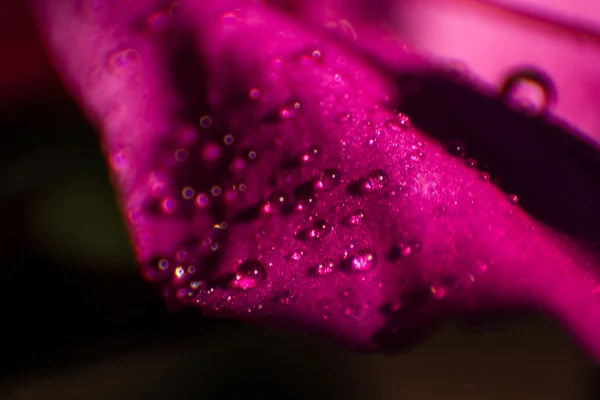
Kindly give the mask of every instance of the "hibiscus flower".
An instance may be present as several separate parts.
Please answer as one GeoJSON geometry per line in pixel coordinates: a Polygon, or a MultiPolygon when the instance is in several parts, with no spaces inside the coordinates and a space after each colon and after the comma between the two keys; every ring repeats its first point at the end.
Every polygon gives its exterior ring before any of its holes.
{"type": "MultiPolygon", "coordinates": [[[[221,0],[153,1],[38,1],[33,2],[40,26],[62,78],[98,129],[143,275],[160,290],[171,307],[197,307],[209,316],[236,318],[320,334],[358,349],[390,351],[405,348],[426,335],[446,316],[508,306],[533,307],[555,314],[596,359],[600,356],[600,287],[596,243],[600,238],[599,200],[600,158],[595,146],[574,128],[548,115],[547,109],[515,108],[510,93],[516,81],[535,81],[550,104],[555,97],[554,87],[544,74],[528,69],[519,71],[500,94],[467,71],[421,57],[391,33],[358,19],[352,22],[338,8],[314,2],[221,0]]],[[[352,15],[357,15],[362,3],[356,1],[352,15]]]]}

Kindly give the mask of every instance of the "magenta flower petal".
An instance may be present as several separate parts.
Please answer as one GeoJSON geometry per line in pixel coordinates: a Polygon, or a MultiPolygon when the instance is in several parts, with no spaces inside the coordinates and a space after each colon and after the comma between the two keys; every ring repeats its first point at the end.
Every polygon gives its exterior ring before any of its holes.
{"type": "Polygon", "coordinates": [[[398,93],[392,77],[375,68],[372,59],[380,59],[394,68],[427,70],[431,65],[406,52],[402,43],[387,39],[342,46],[257,3],[238,1],[193,1],[154,6],[142,1],[89,1],[36,2],[39,19],[62,76],[102,132],[102,140],[144,276],[160,289],[171,305],[197,307],[207,314],[268,323],[322,334],[361,349],[397,349],[413,342],[449,312],[478,310],[500,305],[532,305],[547,309],[563,320],[595,356],[600,356],[600,288],[591,255],[533,219],[518,207],[518,196],[505,194],[463,159],[460,142],[447,148],[411,126],[409,117],[392,110],[398,93]],[[351,47],[368,48],[371,60],[358,57],[351,47]]]}

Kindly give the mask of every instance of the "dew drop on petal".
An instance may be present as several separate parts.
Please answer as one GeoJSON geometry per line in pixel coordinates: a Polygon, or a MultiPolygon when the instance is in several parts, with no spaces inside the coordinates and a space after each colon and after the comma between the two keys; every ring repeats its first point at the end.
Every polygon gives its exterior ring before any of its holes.
{"type": "Polygon", "coordinates": [[[500,93],[503,100],[509,105],[532,116],[540,115],[544,113],[555,103],[557,95],[555,85],[551,77],[541,70],[527,67],[515,70],[509,73],[501,86],[500,93]]]}
{"type": "Polygon", "coordinates": [[[365,215],[364,211],[359,209],[354,211],[342,219],[342,223],[347,226],[357,226],[361,225],[364,221],[365,215]]]}
{"type": "Polygon", "coordinates": [[[331,226],[324,220],[319,220],[314,223],[312,228],[305,231],[300,235],[302,239],[309,240],[317,240],[322,238],[328,234],[331,230],[331,226]]]}
{"type": "Polygon", "coordinates": [[[376,265],[377,261],[376,253],[369,249],[362,249],[349,257],[348,261],[349,267],[352,271],[363,272],[369,271],[373,269],[376,265]]]}
{"type": "Polygon", "coordinates": [[[480,172],[478,176],[481,181],[485,182],[489,182],[490,180],[490,175],[488,173],[484,172],[480,172]]]}
{"type": "Polygon", "coordinates": [[[375,169],[377,170],[370,171],[365,178],[360,181],[360,189],[362,193],[371,193],[383,190],[387,185],[389,181],[389,178],[386,172],[380,169],[375,169]]]}
{"type": "Polygon", "coordinates": [[[238,266],[235,273],[235,277],[232,283],[235,288],[245,290],[252,289],[264,281],[266,274],[265,270],[262,264],[257,261],[251,260],[246,260],[238,266]]]}
{"type": "Polygon", "coordinates": [[[446,288],[441,285],[432,285],[430,288],[432,295],[435,299],[442,299],[446,294],[446,288]]]}
{"type": "Polygon", "coordinates": [[[464,157],[465,153],[465,146],[462,142],[458,141],[452,141],[447,144],[446,148],[449,153],[454,156],[459,157],[464,157]]]}
{"type": "Polygon", "coordinates": [[[519,197],[517,195],[513,194],[509,194],[507,197],[510,204],[517,205],[519,202],[519,197]]]}
{"type": "Polygon", "coordinates": [[[331,275],[336,269],[336,263],[334,260],[330,259],[326,259],[316,265],[311,271],[313,275],[322,277],[331,275]]]}

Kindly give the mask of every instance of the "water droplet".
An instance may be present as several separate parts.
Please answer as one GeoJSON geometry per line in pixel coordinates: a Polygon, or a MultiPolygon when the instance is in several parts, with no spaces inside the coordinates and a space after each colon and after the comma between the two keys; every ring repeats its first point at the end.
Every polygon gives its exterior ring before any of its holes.
{"type": "Polygon", "coordinates": [[[375,266],[377,262],[377,258],[375,252],[369,249],[362,249],[349,257],[348,262],[349,268],[354,271],[360,272],[364,272],[372,270],[375,266]]]}
{"type": "Polygon", "coordinates": [[[364,222],[365,214],[363,210],[356,210],[342,219],[342,223],[347,226],[358,226],[362,224],[364,222]]]}
{"type": "Polygon", "coordinates": [[[336,264],[334,260],[330,259],[325,259],[325,260],[316,265],[311,271],[312,276],[313,275],[322,277],[331,275],[336,269],[336,264]]]}
{"type": "Polygon", "coordinates": [[[519,197],[517,195],[513,194],[509,194],[507,197],[509,202],[514,205],[517,205],[519,202],[519,197]]]}
{"type": "Polygon", "coordinates": [[[300,261],[304,258],[306,254],[304,251],[300,250],[295,250],[288,254],[286,258],[287,260],[296,262],[300,261]]]}
{"type": "Polygon", "coordinates": [[[205,115],[201,117],[199,121],[200,127],[204,129],[208,129],[212,124],[212,119],[210,116],[206,115],[205,115]]]}
{"type": "Polygon", "coordinates": [[[237,267],[233,284],[234,287],[239,289],[246,290],[254,288],[264,280],[266,275],[264,267],[258,261],[250,260],[246,260],[237,267]]]}
{"type": "Polygon", "coordinates": [[[462,142],[456,141],[452,141],[447,144],[446,148],[449,153],[457,157],[464,157],[465,153],[465,146],[462,142]]]}
{"type": "Polygon", "coordinates": [[[555,102],[557,97],[556,88],[550,76],[544,72],[535,68],[525,67],[510,72],[501,87],[500,92],[501,97],[508,105],[516,107],[532,115],[540,115],[546,112],[555,102]]]}
{"type": "Polygon", "coordinates": [[[328,191],[332,189],[339,184],[340,180],[340,174],[338,170],[333,168],[328,168],[323,170],[319,178],[314,185],[315,189],[321,191],[328,191]]]}
{"type": "Polygon", "coordinates": [[[370,171],[365,178],[362,179],[359,185],[361,193],[371,193],[379,191],[385,188],[389,182],[389,178],[386,172],[380,169],[375,169],[377,170],[370,171]]]}
{"type": "Polygon", "coordinates": [[[473,168],[477,168],[477,161],[474,159],[471,158],[467,159],[465,163],[468,167],[473,168]]]}
{"type": "Polygon", "coordinates": [[[176,211],[177,207],[177,203],[175,199],[172,197],[165,197],[161,202],[161,208],[165,213],[170,214],[171,214],[176,211]]]}
{"type": "Polygon", "coordinates": [[[192,187],[188,186],[187,186],[182,189],[182,197],[187,200],[191,199],[194,195],[194,190],[192,187]]]}
{"type": "Polygon", "coordinates": [[[257,88],[252,88],[249,92],[249,96],[251,100],[257,100],[260,98],[261,94],[260,90],[257,88]]]}
{"type": "Polygon", "coordinates": [[[484,172],[480,172],[478,175],[479,179],[484,182],[489,182],[490,180],[490,175],[488,173],[484,172]]]}

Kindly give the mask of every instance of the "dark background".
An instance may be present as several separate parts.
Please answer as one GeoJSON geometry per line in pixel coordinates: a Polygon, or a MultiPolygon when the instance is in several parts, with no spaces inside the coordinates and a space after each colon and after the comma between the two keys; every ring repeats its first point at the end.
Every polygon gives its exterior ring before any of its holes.
{"type": "MultiPolygon", "coordinates": [[[[586,357],[556,324],[535,316],[523,316],[492,325],[468,328],[450,325],[410,353],[393,356],[356,354],[317,339],[250,326],[232,321],[207,319],[193,309],[170,315],[161,300],[139,276],[94,132],[52,74],[29,27],[16,23],[0,28],[4,42],[16,35],[22,40],[8,54],[19,57],[24,67],[12,72],[32,85],[0,94],[0,307],[0,398],[8,400],[61,399],[234,399],[238,398],[285,399],[487,399],[600,399],[599,374],[586,357]],[[42,91],[36,81],[44,82],[42,91]]],[[[12,78],[0,67],[2,89],[18,79],[12,78]]]]}

